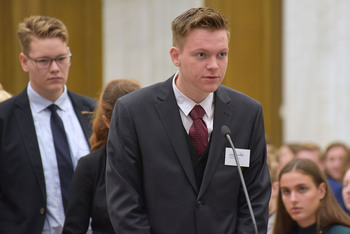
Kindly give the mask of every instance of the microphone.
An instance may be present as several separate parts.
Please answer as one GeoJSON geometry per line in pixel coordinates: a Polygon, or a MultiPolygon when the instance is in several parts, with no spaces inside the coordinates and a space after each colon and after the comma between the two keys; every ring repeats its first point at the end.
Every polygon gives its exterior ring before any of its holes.
{"type": "Polygon", "coordinates": [[[239,173],[240,179],[244,192],[247,203],[251,217],[255,231],[256,234],[258,234],[258,231],[255,218],[254,215],[249,197],[246,186],[243,176],[240,164],[238,158],[236,150],[231,138],[231,132],[229,128],[225,125],[224,124],[221,128],[221,132],[223,135],[223,136],[227,138],[230,144],[233,151],[234,156],[237,166],[238,171],[239,173]]]}

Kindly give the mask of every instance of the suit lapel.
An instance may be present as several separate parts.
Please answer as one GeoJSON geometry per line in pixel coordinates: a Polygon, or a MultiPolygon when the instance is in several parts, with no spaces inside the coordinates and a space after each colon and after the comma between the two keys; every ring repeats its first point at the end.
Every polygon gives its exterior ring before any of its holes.
{"type": "Polygon", "coordinates": [[[38,144],[34,123],[31,111],[27,94],[27,88],[21,94],[20,93],[16,102],[17,108],[15,112],[16,120],[17,123],[21,132],[25,147],[28,156],[40,185],[41,191],[46,198],[45,181],[40,151],[38,144]]]}
{"type": "Polygon", "coordinates": [[[92,132],[91,124],[92,112],[90,106],[84,106],[78,99],[79,97],[75,95],[75,94],[68,90],[68,94],[70,98],[73,105],[74,110],[82,128],[86,139],[90,147],[89,137],[91,136],[92,132]]]}
{"type": "Polygon", "coordinates": [[[184,136],[184,130],[181,118],[179,113],[179,109],[173,92],[172,85],[172,77],[165,82],[161,88],[161,92],[159,92],[158,97],[160,101],[155,107],[157,111],[163,126],[166,132],[176,154],[193,188],[198,194],[198,190],[194,173],[190,155],[187,142],[184,136]]]}
{"type": "Polygon", "coordinates": [[[228,108],[228,104],[230,103],[230,99],[223,89],[220,86],[215,93],[214,110],[215,111],[214,116],[214,122],[213,131],[211,135],[211,143],[208,155],[208,159],[206,167],[204,172],[202,184],[199,193],[199,198],[203,194],[208,186],[217,166],[218,160],[223,156],[219,154],[221,154],[225,144],[225,139],[221,133],[221,127],[224,125],[229,125],[231,119],[232,113],[232,109],[228,108]]]}

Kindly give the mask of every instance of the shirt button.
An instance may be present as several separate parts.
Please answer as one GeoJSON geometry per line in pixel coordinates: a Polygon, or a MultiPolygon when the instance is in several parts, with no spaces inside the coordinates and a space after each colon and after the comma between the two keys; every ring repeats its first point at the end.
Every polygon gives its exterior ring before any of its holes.
{"type": "Polygon", "coordinates": [[[200,201],[197,201],[196,204],[197,208],[201,208],[203,205],[204,204],[200,201]]]}
{"type": "Polygon", "coordinates": [[[40,214],[43,215],[45,214],[45,208],[41,208],[40,210],[40,214]]]}

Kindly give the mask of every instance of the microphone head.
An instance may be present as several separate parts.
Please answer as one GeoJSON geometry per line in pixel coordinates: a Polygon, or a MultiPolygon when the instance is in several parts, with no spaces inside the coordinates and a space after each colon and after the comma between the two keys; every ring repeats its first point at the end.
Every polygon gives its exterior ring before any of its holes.
{"type": "Polygon", "coordinates": [[[229,128],[225,125],[224,124],[221,128],[221,133],[222,133],[225,138],[227,134],[231,136],[231,132],[229,128]]]}

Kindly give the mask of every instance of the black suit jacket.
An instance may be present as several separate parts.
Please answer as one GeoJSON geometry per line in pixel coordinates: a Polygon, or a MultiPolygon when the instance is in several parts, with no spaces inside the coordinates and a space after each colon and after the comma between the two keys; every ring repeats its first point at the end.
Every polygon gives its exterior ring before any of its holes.
{"type": "Polygon", "coordinates": [[[106,147],[104,146],[79,159],[70,188],[68,203],[65,222],[62,234],[85,234],[88,230],[90,219],[91,217],[91,227],[94,233],[95,234],[101,233],[106,234],[114,234],[114,231],[110,221],[107,209],[106,197],[105,180],[106,154],[106,147]]]}
{"type": "MultiPolygon", "coordinates": [[[[45,219],[46,209],[46,191],[44,173],[35,128],[27,94],[27,88],[18,95],[1,103],[0,104],[0,207],[0,234],[32,234],[38,234],[42,232],[45,219]]],[[[87,113],[94,110],[96,103],[94,99],[73,93],[68,90],[68,93],[87,140],[92,133],[91,126],[91,114],[87,113]]]]}
{"type": "Polygon", "coordinates": [[[262,108],[259,103],[245,95],[221,85],[214,94],[214,123],[207,163],[200,188],[197,186],[186,136],[172,87],[172,78],[166,81],[134,92],[122,97],[117,101],[111,123],[107,148],[106,184],[107,194],[107,201],[111,222],[117,234],[197,234],[229,234],[242,233],[253,234],[254,230],[249,212],[236,167],[224,165],[226,147],[230,147],[228,141],[221,135],[221,125],[227,125],[231,130],[236,148],[250,149],[250,168],[244,168],[243,172],[255,215],[259,233],[266,233],[268,216],[268,204],[271,190],[270,179],[266,162],[266,148],[262,108]]]}

